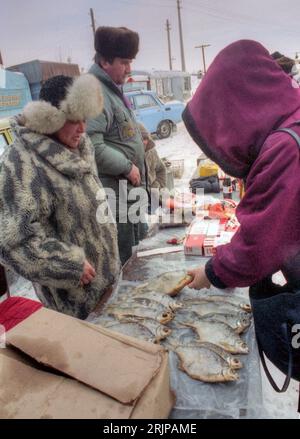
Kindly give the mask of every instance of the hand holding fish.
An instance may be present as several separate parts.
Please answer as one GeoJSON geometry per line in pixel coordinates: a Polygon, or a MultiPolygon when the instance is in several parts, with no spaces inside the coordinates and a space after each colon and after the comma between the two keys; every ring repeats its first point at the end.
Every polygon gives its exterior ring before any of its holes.
{"type": "Polygon", "coordinates": [[[193,279],[192,280],[188,285],[189,288],[199,290],[203,288],[209,288],[211,284],[210,283],[205,273],[205,268],[203,267],[199,267],[199,268],[191,270],[187,272],[193,279]]]}

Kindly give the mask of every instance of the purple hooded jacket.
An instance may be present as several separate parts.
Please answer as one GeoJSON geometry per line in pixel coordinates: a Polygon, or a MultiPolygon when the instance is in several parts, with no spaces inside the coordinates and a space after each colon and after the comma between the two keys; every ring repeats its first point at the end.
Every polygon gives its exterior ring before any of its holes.
{"type": "Polygon", "coordinates": [[[241,225],[230,244],[219,246],[215,255],[206,265],[206,273],[211,283],[220,288],[252,285],[279,270],[283,272],[287,279],[300,287],[300,150],[295,140],[288,134],[281,132],[272,133],[278,128],[291,127],[300,137],[300,125],[294,123],[300,120],[300,90],[290,77],[284,73],[262,45],[254,41],[242,40],[229,45],[218,54],[186,109],[183,116],[188,131],[208,157],[215,161],[226,173],[246,180],[246,192],[237,209],[237,216],[241,225]]]}

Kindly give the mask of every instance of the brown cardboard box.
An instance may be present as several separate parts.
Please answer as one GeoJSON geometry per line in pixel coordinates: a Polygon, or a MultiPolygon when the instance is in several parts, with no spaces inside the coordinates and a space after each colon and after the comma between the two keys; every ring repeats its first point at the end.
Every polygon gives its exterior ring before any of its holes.
{"type": "Polygon", "coordinates": [[[168,356],[162,347],[131,338],[53,311],[42,308],[6,333],[7,349],[0,349],[0,418],[96,418],[100,419],[157,418],[167,418],[174,403],[174,398],[170,390],[169,383],[168,356]]]}

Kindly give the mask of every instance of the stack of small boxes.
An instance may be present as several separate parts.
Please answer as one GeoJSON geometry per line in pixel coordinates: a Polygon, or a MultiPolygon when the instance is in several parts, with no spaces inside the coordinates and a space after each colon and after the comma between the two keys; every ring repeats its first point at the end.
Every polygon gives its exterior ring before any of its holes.
{"type": "Polygon", "coordinates": [[[185,255],[198,256],[211,256],[215,254],[217,246],[229,243],[235,233],[238,229],[239,225],[235,217],[230,219],[204,219],[196,218],[191,224],[188,230],[184,245],[184,249],[185,255]]]}

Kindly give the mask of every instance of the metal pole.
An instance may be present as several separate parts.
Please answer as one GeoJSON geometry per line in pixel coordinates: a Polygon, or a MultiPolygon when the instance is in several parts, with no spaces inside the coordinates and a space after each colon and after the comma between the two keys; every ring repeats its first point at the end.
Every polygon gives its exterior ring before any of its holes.
{"type": "Polygon", "coordinates": [[[183,38],[182,25],[181,18],[181,14],[180,10],[181,8],[180,4],[180,0],[177,0],[178,18],[179,27],[180,45],[181,55],[182,71],[184,72],[186,71],[185,58],[184,51],[183,38]]]}
{"type": "Polygon", "coordinates": [[[204,75],[206,73],[206,69],[205,54],[205,48],[206,48],[210,46],[210,44],[205,44],[207,45],[203,45],[195,46],[195,48],[201,48],[202,50],[203,67],[203,71],[204,75]]]}
{"type": "Polygon", "coordinates": [[[169,20],[167,20],[166,23],[167,36],[168,42],[168,47],[169,63],[169,67],[172,72],[172,60],[171,49],[170,32],[170,27],[169,20]]]}
{"type": "Polygon", "coordinates": [[[96,30],[95,25],[94,12],[92,8],[90,8],[91,24],[91,25],[93,32],[94,38],[95,36],[96,30]]]}

